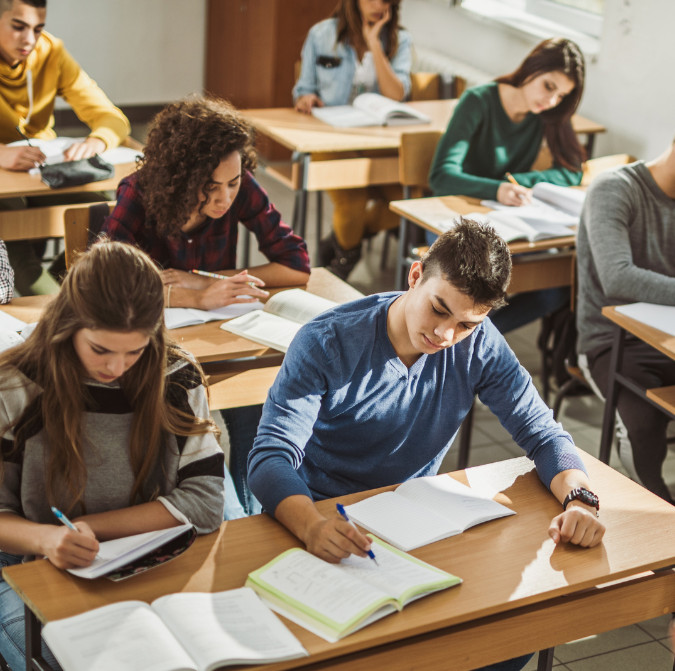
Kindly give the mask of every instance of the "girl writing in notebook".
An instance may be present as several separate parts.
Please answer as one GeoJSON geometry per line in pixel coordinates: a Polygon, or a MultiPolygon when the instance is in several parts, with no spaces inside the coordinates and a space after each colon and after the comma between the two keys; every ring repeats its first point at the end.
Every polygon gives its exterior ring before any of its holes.
{"type": "MultiPolygon", "coordinates": [[[[152,122],[142,160],[136,173],[120,182],[117,193],[117,204],[102,228],[109,237],[139,246],[160,266],[166,307],[190,307],[208,309],[265,298],[269,294],[262,288],[306,284],[309,277],[309,259],[305,242],[288,227],[252,174],[256,164],[253,130],[234,108],[224,101],[195,97],[168,105],[152,122]],[[236,257],[239,222],[257,237],[259,249],[269,262],[249,269],[236,269],[236,257]],[[190,273],[194,269],[219,274],[221,279],[190,273]]],[[[256,405],[222,411],[230,439],[230,467],[240,499],[247,513],[259,512],[260,508],[249,492],[246,483],[246,457],[255,437],[262,406],[256,405]]]]}
{"type": "MultiPolygon", "coordinates": [[[[457,195],[494,200],[515,207],[531,202],[531,186],[539,182],[548,182],[564,186],[578,185],[581,181],[584,152],[572,128],[571,120],[583,93],[585,74],[584,59],[578,46],[568,39],[550,38],[537,45],[516,70],[489,83],[468,89],[460,99],[436,151],[429,178],[431,188],[435,196],[457,195]]],[[[555,310],[568,300],[568,290],[553,289],[522,294],[491,317],[503,333],[555,310]]]]}
{"type": "MultiPolygon", "coordinates": [[[[91,565],[102,541],[191,522],[201,534],[218,529],[223,516],[223,457],[210,416],[202,372],[187,353],[167,340],[163,322],[162,280],[154,264],[144,253],[129,245],[108,242],[97,244],[74,264],[60,291],[26,341],[0,355],[0,427],[2,434],[0,493],[0,562],[4,566],[21,562],[25,557],[46,556],[58,569],[91,565]],[[59,523],[49,507],[56,506],[77,526],[76,532],[59,523]]],[[[14,671],[25,668],[23,603],[3,580],[0,584],[0,652],[14,671]]]]}
{"type": "MultiPolygon", "coordinates": [[[[398,25],[400,0],[340,0],[332,16],[311,27],[303,47],[301,73],[292,93],[297,111],[310,114],[312,107],[350,104],[359,93],[375,92],[398,101],[405,99],[410,94],[411,36],[398,25]]],[[[400,188],[393,186],[376,186],[367,188],[328,190],[333,204],[333,234],[321,243],[321,263],[345,280],[360,258],[362,238],[398,226],[398,218],[388,210],[388,202],[401,197],[400,188]]],[[[312,160],[328,159],[330,154],[312,155],[312,160]]]]}

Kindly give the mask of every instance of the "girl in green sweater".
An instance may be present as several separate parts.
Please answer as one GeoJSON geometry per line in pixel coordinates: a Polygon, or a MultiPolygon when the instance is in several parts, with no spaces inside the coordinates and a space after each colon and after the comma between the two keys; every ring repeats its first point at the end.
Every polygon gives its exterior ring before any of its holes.
{"type": "MultiPolygon", "coordinates": [[[[564,186],[580,184],[585,154],[572,128],[571,120],[583,93],[585,73],[584,59],[578,46],[572,41],[561,38],[550,38],[537,45],[516,70],[487,84],[468,89],[460,99],[436,151],[429,178],[431,188],[435,196],[457,195],[496,200],[506,205],[519,206],[531,202],[531,187],[538,182],[548,182],[564,186]],[[545,163],[551,165],[545,169],[533,169],[545,163]],[[516,183],[508,180],[509,173],[516,183]]],[[[568,302],[569,291],[564,288],[522,293],[510,299],[509,304],[490,317],[503,334],[552,312],[568,302]]]]}

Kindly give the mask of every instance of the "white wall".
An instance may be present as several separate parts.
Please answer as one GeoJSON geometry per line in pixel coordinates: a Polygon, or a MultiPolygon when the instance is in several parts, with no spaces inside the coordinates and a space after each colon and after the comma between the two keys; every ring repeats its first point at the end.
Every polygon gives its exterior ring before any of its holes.
{"type": "Polygon", "coordinates": [[[68,50],[78,62],[116,104],[150,104],[163,103],[203,90],[206,22],[206,0],[48,0],[46,29],[63,40],[68,50]]]}
{"type": "MultiPolygon", "coordinates": [[[[596,139],[595,155],[628,152],[640,158],[651,158],[661,153],[675,135],[675,42],[672,37],[675,24],[675,1],[663,0],[610,0],[605,3],[606,14],[600,52],[588,65],[586,89],[579,111],[585,116],[607,127],[608,132],[596,139]]],[[[423,0],[405,0],[402,4],[402,22],[411,33],[414,42],[466,61],[484,71],[499,75],[514,69],[537,40],[469,16],[464,12],[423,0]]]]}

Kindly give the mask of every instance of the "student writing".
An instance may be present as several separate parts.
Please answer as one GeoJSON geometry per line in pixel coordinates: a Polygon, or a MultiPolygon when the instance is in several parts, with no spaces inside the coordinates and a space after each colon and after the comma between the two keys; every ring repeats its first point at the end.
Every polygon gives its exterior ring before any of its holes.
{"type": "MultiPolygon", "coordinates": [[[[223,517],[223,455],[214,432],[201,371],[190,356],[168,340],[163,323],[162,280],[152,261],[142,251],[121,243],[98,244],[80,258],[65,279],[63,287],[25,343],[0,354],[0,427],[2,431],[0,497],[0,561],[5,565],[19,563],[26,557],[45,556],[58,568],[89,566],[97,554],[98,542],[191,522],[201,534],[217,529],[223,517]],[[58,523],[49,507],[56,506],[76,524],[77,533],[58,523]]],[[[25,668],[22,600],[4,583],[0,581],[0,652],[14,671],[25,668]]]]}
{"type": "MultiPolygon", "coordinates": [[[[513,73],[499,77],[493,82],[468,89],[459,100],[446,130],[436,150],[429,177],[430,185],[435,196],[458,195],[494,200],[516,207],[531,202],[530,187],[539,182],[548,182],[564,186],[577,185],[581,182],[581,163],[585,155],[572,128],[571,117],[578,105],[584,89],[585,65],[581,52],[575,43],[561,38],[552,38],[539,43],[513,73]],[[532,170],[544,143],[551,155],[553,165],[545,170],[532,170]],[[512,175],[512,182],[507,177],[507,173],[512,175]]],[[[543,291],[527,292],[511,298],[507,307],[493,315],[493,321],[501,332],[506,332],[556,310],[568,301],[568,289],[552,289],[543,291]]]]}

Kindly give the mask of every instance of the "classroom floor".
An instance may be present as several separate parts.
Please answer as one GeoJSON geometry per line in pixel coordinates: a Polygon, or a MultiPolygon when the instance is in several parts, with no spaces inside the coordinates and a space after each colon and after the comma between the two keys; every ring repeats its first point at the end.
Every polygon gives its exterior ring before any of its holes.
{"type": "MultiPolygon", "coordinates": [[[[668,635],[668,626],[671,618],[669,614],[658,618],[556,647],[554,668],[559,671],[670,671],[674,666],[668,635]]],[[[485,406],[477,405],[469,465],[488,463],[523,455],[522,451],[485,406]]],[[[597,456],[599,446],[603,404],[594,396],[571,397],[563,403],[560,420],[573,437],[577,446],[597,456]]],[[[380,263],[384,233],[374,239],[349,279],[350,283],[365,294],[393,289],[396,241],[390,241],[387,268],[381,272],[380,263]]],[[[537,381],[541,363],[538,351],[534,345],[537,335],[537,323],[512,332],[507,339],[522,363],[537,381]]],[[[267,176],[259,168],[257,177],[287,222],[291,219],[293,202],[291,192],[267,176]]],[[[316,195],[309,198],[309,212],[306,236],[313,262],[316,250],[315,202],[316,195]]],[[[671,449],[665,468],[666,481],[675,493],[675,450],[671,449]]],[[[330,199],[324,195],[324,214],[322,227],[325,235],[330,229],[330,199]]],[[[451,449],[443,464],[443,470],[454,470],[456,466],[456,452],[451,449]]],[[[610,465],[625,473],[614,453],[610,465]]],[[[535,655],[524,671],[534,671],[537,666],[535,655]]],[[[251,265],[260,262],[261,258],[253,253],[251,265]]]]}

